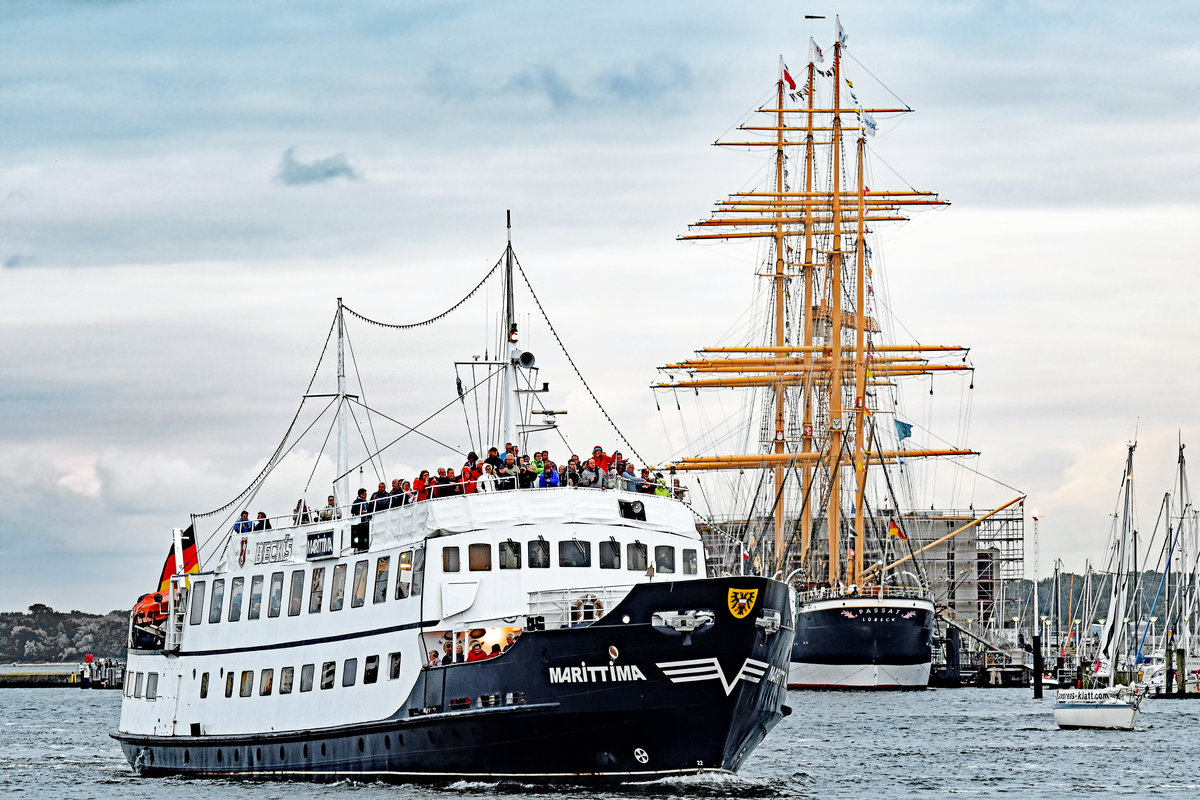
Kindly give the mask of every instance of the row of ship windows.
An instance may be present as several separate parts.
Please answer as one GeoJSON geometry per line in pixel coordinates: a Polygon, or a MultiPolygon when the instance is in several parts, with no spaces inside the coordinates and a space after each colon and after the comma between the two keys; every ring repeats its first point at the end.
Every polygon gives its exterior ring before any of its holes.
{"type": "MultiPolygon", "coordinates": [[[[578,539],[558,541],[558,567],[592,567],[592,542],[578,539]]],[[[473,571],[488,571],[493,568],[492,547],[489,543],[468,544],[468,570],[473,571]]],[[[522,567],[522,551],[520,542],[509,540],[498,544],[497,560],[500,569],[518,569],[522,567]]],[[[650,566],[648,546],[640,542],[625,544],[625,564],[628,571],[646,571],[650,566]]],[[[550,568],[550,542],[542,539],[527,542],[527,568],[550,568]]],[[[621,545],[614,539],[599,542],[599,568],[604,569],[620,569],[622,564],[621,545]]],[[[676,572],[676,553],[673,545],[654,546],[654,568],[657,573],[672,574],[676,572]]],[[[460,547],[452,546],[442,550],[442,572],[452,573],[461,571],[460,547]]],[[[680,561],[683,575],[696,575],[698,571],[698,550],[683,548],[680,561]]]]}
{"type": "MultiPolygon", "coordinates": [[[[398,554],[398,573],[393,596],[398,600],[421,594],[424,550],[409,551],[398,554]]],[[[339,611],[345,606],[348,564],[337,564],[332,571],[332,584],[330,588],[329,611],[339,611]]],[[[324,602],[326,567],[314,567],[308,585],[308,613],[320,613],[324,602]]],[[[376,560],[373,593],[373,603],[381,603],[387,601],[391,567],[391,556],[381,556],[376,560]]],[[[362,559],[355,564],[350,600],[351,608],[365,605],[369,560],[362,559]]],[[[305,569],[296,569],[290,575],[288,616],[301,615],[305,590],[305,569]]],[[[226,579],[220,578],[212,580],[212,593],[207,602],[208,623],[219,623],[222,619],[226,579]]],[[[267,605],[267,616],[273,618],[282,615],[284,571],[272,573],[267,605]]],[[[198,625],[205,619],[206,585],[205,581],[194,581],[191,591],[190,625],[198,625]]],[[[249,606],[246,610],[246,618],[252,620],[261,618],[265,576],[259,575],[251,578],[249,606]]],[[[243,609],[244,577],[234,577],[232,581],[227,619],[231,622],[240,621],[243,609]]]]}
{"type": "MultiPolygon", "coordinates": [[[[155,672],[144,673],[138,672],[125,677],[125,696],[156,700],[159,674],[155,672]]],[[[236,680],[236,672],[232,670],[225,674],[224,696],[229,698],[234,696],[235,682],[239,697],[249,697],[255,693],[255,670],[241,671],[240,680],[236,680]]],[[[375,684],[379,677],[380,656],[371,654],[363,662],[362,684],[375,684]]],[[[336,682],[337,664],[335,660],[322,663],[319,684],[321,690],[333,689],[336,682]]],[[[295,686],[295,667],[288,666],[279,669],[278,695],[291,694],[295,686]]],[[[348,658],[343,661],[341,685],[345,687],[355,686],[358,678],[358,658],[348,658]]],[[[275,690],[274,681],[275,669],[267,668],[258,672],[258,696],[270,696],[275,690]]],[[[316,683],[315,663],[301,666],[299,692],[312,692],[316,683]]],[[[388,655],[388,680],[394,680],[400,677],[401,653],[395,652],[388,655]]],[[[200,683],[200,699],[206,699],[209,694],[210,674],[203,672],[200,683]]]]}
{"type": "MultiPolygon", "coordinates": [[[[395,582],[394,597],[399,600],[421,594],[424,562],[424,550],[406,550],[398,555],[398,576],[395,582]]],[[[558,566],[563,567],[592,567],[592,542],[573,539],[558,542],[558,566]]],[[[372,603],[387,601],[391,567],[391,556],[380,556],[375,563],[372,603]]],[[[368,580],[369,559],[362,559],[355,564],[350,601],[351,608],[365,605],[368,580]]],[[[333,569],[329,611],[340,611],[345,605],[348,564],[337,564],[333,569]]],[[[323,608],[326,567],[313,567],[309,583],[308,613],[319,613],[323,608]]],[[[468,570],[473,571],[491,571],[493,563],[491,543],[479,543],[467,545],[468,570]]],[[[296,569],[290,575],[288,616],[302,614],[306,569],[296,569]]],[[[496,561],[500,569],[521,569],[523,553],[520,543],[511,540],[499,543],[496,561]]],[[[625,564],[628,571],[646,571],[650,566],[648,546],[639,541],[625,545],[625,564]]],[[[207,619],[210,624],[222,621],[226,578],[213,579],[211,597],[207,598],[207,619]]],[[[266,616],[274,618],[282,614],[285,572],[272,573],[266,616]]],[[[550,568],[550,542],[540,539],[527,542],[527,568],[550,568]]],[[[599,541],[599,568],[620,570],[622,563],[621,545],[615,540],[599,541]]],[[[206,581],[194,581],[191,592],[190,624],[199,625],[205,620],[206,581]]],[[[659,575],[676,573],[676,554],[673,545],[654,546],[654,569],[659,575]]],[[[241,620],[245,577],[234,577],[231,584],[227,621],[234,622],[241,620]]],[[[261,617],[265,575],[252,576],[247,619],[254,620],[261,617]]],[[[450,546],[442,549],[442,570],[447,573],[461,572],[460,547],[450,546]]],[[[698,550],[686,548],[681,551],[680,564],[683,575],[696,575],[698,571],[698,550]]]]}

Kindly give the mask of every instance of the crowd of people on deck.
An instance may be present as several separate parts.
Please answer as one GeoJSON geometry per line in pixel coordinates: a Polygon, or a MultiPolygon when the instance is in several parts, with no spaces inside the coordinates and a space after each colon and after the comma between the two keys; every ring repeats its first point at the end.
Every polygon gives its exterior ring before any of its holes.
{"type": "MultiPolygon", "coordinates": [[[[598,444],[586,460],[572,454],[561,466],[552,459],[547,449],[529,454],[521,454],[518,446],[507,443],[502,455],[498,447],[491,447],[482,459],[474,451],[470,452],[461,468],[438,467],[435,474],[423,469],[413,481],[396,479],[380,482],[376,490],[368,496],[366,488],[360,488],[350,507],[350,515],[365,519],[374,513],[424,500],[470,494],[522,489],[565,487],[605,490],[621,489],[626,491],[682,498],[686,490],[677,479],[669,486],[662,474],[643,467],[640,471],[618,451],[610,455],[598,444]]],[[[296,525],[342,518],[342,511],[333,495],[328,495],[326,506],[312,512],[303,499],[297,501],[292,520],[296,525]]],[[[234,525],[234,532],[243,533],[271,528],[264,512],[258,512],[258,519],[252,521],[247,510],[234,525]]]]}
{"type": "Polygon", "coordinates": [[[486,660],[497,656],[509,649],[521,635],[521,630],[507,632],[505,644],[502,648],[500,644],[492,644],[490,649],[485,650],[483,642],[477,639],[472,641],[468,651],[464,654],[464,647],[462,643],[455,644],[448,641],[443,644],[443,653],[439,654],[438,650],[430,650],[425,667],[445,666],[458,662],[470,662],[486,660]]]}

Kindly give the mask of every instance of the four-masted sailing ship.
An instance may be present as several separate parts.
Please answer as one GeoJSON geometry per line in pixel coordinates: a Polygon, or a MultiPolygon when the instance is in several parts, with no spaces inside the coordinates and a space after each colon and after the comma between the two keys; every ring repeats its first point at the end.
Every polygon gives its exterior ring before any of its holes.
{"type": "Polygon", "coordinates": [[[767,283],[768,308],[740,341],[699,350],[694,358],[660,367],[667,379],[652,385],[659,390],[741,390],[747,399],[737,429],[748,431],[742,453],[683,456],[666,465],[673,470],[726,470],[734,513],[724,520],[736,545],[730,569],[784,577],[797,588],[797,626],[788,686],[823,688],[925,688],[930,674],[934,604],[920,566],[896,567],[913,553],[908,534],[918,526],[915,501],[911,462],[921,459],[975,455],[970,449],[914,447],[912,425],[901,418],[899,383],[902,379],[973,370],[966,347],[893,343],[890,321],[881,317],[879,263],[872,249],[874,227],[903,219],[912,208],[947,204],[931,191],[878,189],[868,185],[867,142],[876,133],[876,118],[910,112],[909,106],[864,108],[843,70],[846,39],[839,22],[830,67],[814,41],[802,86],[782,61],[774,90],[734,138],[717,145],[766,149],[771,159],[764,184],[721,200],[709,217],[692,225],[681,241],[756,239],[762,244],[759,274],[767,283]]]}

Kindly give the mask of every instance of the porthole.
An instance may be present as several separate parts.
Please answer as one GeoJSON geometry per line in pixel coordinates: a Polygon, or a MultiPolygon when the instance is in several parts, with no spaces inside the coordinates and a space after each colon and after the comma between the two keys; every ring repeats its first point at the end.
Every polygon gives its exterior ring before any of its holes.
{"type": "Polygon", "coordinates": [[[428,739],[431,744],[436,744],[436,741],[434,736],[432,732],[427,732],[428,739]]]}
{"type": "Polygon", "coordinates": [[[323,758],[326,754],[326,743],[322,741],[321,746],[321,754],[323,758]]]}
{"type": "Polygon", "coordinates": [[[262,757],[261,748],[256,748],[255,753],[255,759],[261,763],[262,757]]]}
{"type": "Polygon", "coordinates": [[[279,752],[279,758],[280,762],[284,762],[286,759],[285,748],[281,745],[279,752]]]}
{"type": "Polygon", "coordinates": [[[385,745],[385,749],[390,750],[391,748],[391,741],[389,735],[385,735],[384,743],[385,745]]]}
{"type": "Polygon", "coordinates": [[[240,761],[240,752],[236,748],[232,751],[234,762],[236,763],[240,761]]]}
{"type": "Polygon", "coordinates": [[[190,763],[190,751],[186,749],[185,748],[184,755],[184,761],[185,765],[190,763]]]}
{"type": "Polygon", "coordinates": [[[305,759],[309,758],[309,748],[306,742],[303,746],[302,753],[305,759]]]}
{"type": "Polygon", "coordinates": [[[457,729],[452,729],[451,733],[456,740],[461,740],[461,732],[457,729]]]}
{"type": "Polygon", "coordinates": [[[197,670],[195,669],[193,669],[193,680],[196,678],[197,674],[197,670]]]}
{"type": "Polygon", "coordinates": [[[359,752],[362,753],[365,749],[365,744],[363,738],[360,737],[357,743],[359,752]]]}
{"type": "Polygon", "coordinates": [[[216,752],[216,759],[218,763],[222,763],[223,759],[222,751],[219,748],[216,752]]]}
{"type": "Polygon", "coordinates": [[[147,749],[147,759],[148,763],[153,764],[154,762],[154,751],[151,749],[147,749]]]}
{"type": "Polygon", "coordinates": [[[398,739],[397,739],[399,747],[403,747],[404,743],[403,734],[398,734],[398,739]]]}

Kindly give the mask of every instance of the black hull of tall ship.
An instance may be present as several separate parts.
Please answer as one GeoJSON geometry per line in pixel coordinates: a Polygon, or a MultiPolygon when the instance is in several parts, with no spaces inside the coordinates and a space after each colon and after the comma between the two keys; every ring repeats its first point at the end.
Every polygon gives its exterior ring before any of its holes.
{"type": "Polygon", "coordinates": [[[898,690],[927,688],[930,676],[934,609],[933,602],[925,598],[843,597],[802,601],[797,612],[796,633],[788,679],[789,688],[898,690]]]}
{"type": "Polygon", "coordinates": [[[462,779],[601,783],[649,780],[672,775],[734,771],[788,710],[783,704],[794,627],[788,587],[762,578],[721,579],[639,585],[605,616],[593,624],[546,631],[528,630],[510,651],[495,659],[424,670],[404,705],[384,719],[334,728],[221,736],[143,736],[113,733],[139,775],[324,780],[444,781],[462,779]],[[711,610],[714,622],[690,632],[662,625],[662,616],[689,610],[711,610]],[[737,598],[757,592],[746,615],[737,617],[737,598]]]}

